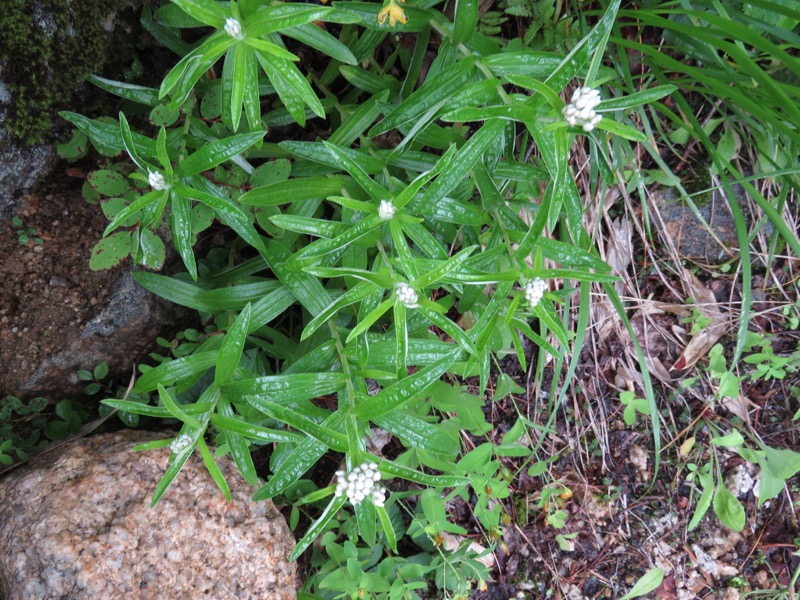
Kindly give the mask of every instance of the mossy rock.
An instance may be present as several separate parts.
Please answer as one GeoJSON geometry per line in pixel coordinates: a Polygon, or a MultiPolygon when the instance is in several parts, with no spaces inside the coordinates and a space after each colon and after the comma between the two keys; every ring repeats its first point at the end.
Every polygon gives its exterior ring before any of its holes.
{"type": "Polygon", "coordinates": [[[29,144],[52,142],[58,110],[74,107],[76,91],[87,74],[98,71],[117,51],[118,46],[115,39],[115,51],[110,53],[117,12],[134,4],[129,0],[4,0],[0,18],[0,29],[3,38],[0,44],[0,120],[13,141],[29,144]]]}

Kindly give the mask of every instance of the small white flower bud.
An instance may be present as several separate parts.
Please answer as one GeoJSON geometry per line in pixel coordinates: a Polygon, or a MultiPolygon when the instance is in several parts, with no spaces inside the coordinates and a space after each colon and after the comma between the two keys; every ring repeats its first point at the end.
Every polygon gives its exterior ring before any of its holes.
{"type": "Polygon", "coordinates": [[[150,171],[148,174],[148,181],[151,187],[155,190],[164,190],[169,189],[170,186],[167,183],[163,175],[158,172],[154,172],[150,171]]]}
{"type": "Polygon", "coordinates": [[[191,437],[186,434],[182,434],[176,438],[170,443],[169,447],[170,451],[177,454],[187,448],[192,442],[191,437]]]}
{"type": "Polygon", "coordinates": [[[569,126],[574,126],[579,125],[585,131],[591,131],[601,119],[601,115],[597,115],[594,109],[600,104],[601,100],[599,90],[586,87],[579,87],[574,91],[570,103],[561,111],[569,126]]]}
{"type": "Polygon", "coordinates": [[[409,308],[414,308],[418,306],[418,296],[416,291],[407,284],[403,282],[397,284],[396,290],[397,300],[409,308]]]}
{"type": "Polygon", "coordinates": [[[244,34],[242,30],[241,23],[237,19],[233,18],[227,18],[224,28],[225,32],[231,37],[235,39],[240,41],[244,39],[244,34]]]}
{"type": "Polygon", "coordinates": [[[385,221],[392,219],[395,214],[397,209],[390,200],[381,200],[379,206],[378,211],[378,215],[380,219],[385,221]]]}
{"type": "Polygon", "coordinates": [[[532,307],[535,307],[541,300],[547,287],[546,282],[538,277],[526,283],[524,289],[525,298],[532,307]]]}

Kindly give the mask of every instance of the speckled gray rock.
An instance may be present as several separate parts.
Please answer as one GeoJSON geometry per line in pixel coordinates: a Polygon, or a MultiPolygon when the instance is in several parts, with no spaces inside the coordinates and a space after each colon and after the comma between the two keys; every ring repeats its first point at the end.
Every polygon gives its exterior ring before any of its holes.
{"type": "MultiPolygon", "coordinates": [[[[660,226],[663,221],[663,234],[671,239],[680,255],[693,260],[700,260],[710,264],[720,264],[738,255],[738,242],[734,220],[726,193],[724,188],[715,189],[709,193],[694,198],[698,213],[702,216],[702,222],[692,209],[679,197],[674,188],[669,188],[665,191],[659,190],[653,194],[653,200],[661,215],[661,219],[654,221],[660,226]],[[711,231],[704,225],[703,220],[710,227],[711,231]]],[[[731,187],[735,199],[747,220],[751,217],[747,205],[745,192],[741,185],[732,183],[731,187]]]]}
{"type": "MultiPolygon", "coordinates": [[[[136,363],[144,360],[152,349],[156,338],[161,335],[172,334],[180,323],[189,322],[188,311],[150,293],[135,282],[131,271],[127,271],[117,279],[102,311],[87,323],[78,336],[64,336],[60,349],[37,365],[34,371],[21,384],[9,389],[10,393],[26,397],[39,396],[58,396],[66,393],[79,394],[83,384],[74,377],[78,369],[92,370],[93,366],[105,361],[109,366],[110,378],[127,378],[136,363]]],[[[5,387],[0,383],[0,391],[5,387]]]]}
{"type": "Polygon", "coordinates": [[[137,453],[129,451],[134,444],[159,438],[155,433],[128,431],[77,440],[43,456],[0,481],[0,593],[5,592],[7,600],[84,599],[224,599],[279,600],[296,598],[294,566],[288,559],[295,542],[282,516],[271,502],[251,502],[252,490],[241,478],[230,460],[219,461],[231,488],[232,502],[226,501],[198,459],[191,458],[156,507],[149,508],[153,490],[165,469],[169,453],[166,449],[137,453]]]}

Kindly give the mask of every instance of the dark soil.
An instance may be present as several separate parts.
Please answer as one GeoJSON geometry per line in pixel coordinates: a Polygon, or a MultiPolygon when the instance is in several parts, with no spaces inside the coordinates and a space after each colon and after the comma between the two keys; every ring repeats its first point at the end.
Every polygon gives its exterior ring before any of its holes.
{"type": "Polygon", "coordinates": [[[89,271],[88,265],[92,247],[101,236],[107,221],[100,209],[87,203],[81,195],[82,179],[68,177],[63,166],[43,185],[24,199],[14,215],[22,219],[25,228],[33,230],[42,243],[31,241],[23,245],[10,218],[0,222],[0,352],[0,396],[20,389],[42,361],[64,347],[64,341],[78,336],[85,323],[99,313],[114,281],[120,274],[116,271],[89,271]]]}

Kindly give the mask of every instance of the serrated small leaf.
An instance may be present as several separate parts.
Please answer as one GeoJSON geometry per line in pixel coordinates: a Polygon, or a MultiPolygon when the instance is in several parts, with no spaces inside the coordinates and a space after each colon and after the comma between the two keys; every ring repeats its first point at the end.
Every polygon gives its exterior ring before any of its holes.
{"type": "Polygon", "coordinates": [[[158,127],[168,127],[174,124],[178,119],[180,115],[180,111],[179,108],[170,104],[160,104],[153,108],[150,113],[150,120],[152,124],[158,127]]]}
{"type": "Polygon", "coordinates": [[[86,179],[92,187],[101,194],[107,197],[118,197],[122,196],[128,191],[130,187],[125,177],[116,171],[106,170],[98,170],[90,172],[86,179]]]}
{"type": "Polygon", "coordinates": [[[92,250],[89,266],[91,270],[102,270],[111,268],[121,263],[124,259],[130,255],[131,233],[126,231],[121,231],[104,238],[97,242],[92,250]]]}

